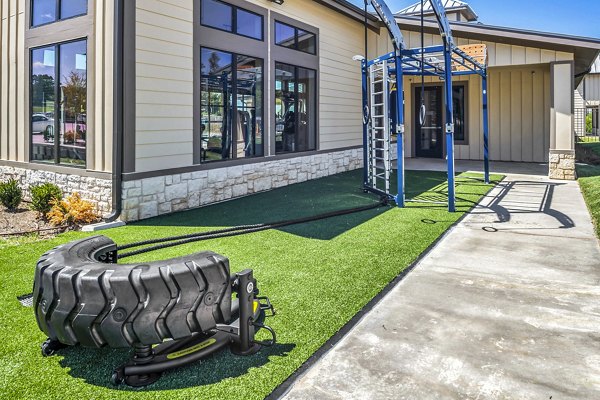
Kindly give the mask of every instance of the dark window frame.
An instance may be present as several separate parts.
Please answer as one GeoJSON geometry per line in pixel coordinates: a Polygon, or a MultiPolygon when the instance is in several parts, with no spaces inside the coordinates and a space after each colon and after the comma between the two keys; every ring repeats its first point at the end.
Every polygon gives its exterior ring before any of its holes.
{"type": "MultiPolygon", "coordinates": [[[[314,117],[315,119],[313,128],[314,130],[314,143],[315,141],[314,149],[299,150],[293,151],[275,151],[275,155],[298,154],[316,151],[319,147],[319,138],[318,134],[319,124],[318,112],[319,92],[319,70],[302,66],[301,66],[275,60],[273,73],[276,74],[277,69],[277,65],[283,65],[294,69],[294,95],[295,99],[294,106],[294,110],[297,114],[298,106],[298,92],[299,87],[298,83],[299,69],[309,70],[315,72],[315,84],[313,96],[312,95],[315,106],[315,113],[314,117]]],[[[295,118],[295,129],[298,133],[300,122],[300,118],[295,118]]],[[[276,103],[277,98],[276,94],[277,90],[274,86],[273,99],[276,103]]],[[[275,112],[273,112],[273,118],[275,119],[273,122],[275,128],[277,124],[275,112]]],[[[276,75],[274,75],[274,82],[276,82],[276,75]]],[[[273,104],[275,110],[276,104],[273,104]]],[[[276,140],[276,136],[272,139],[276,140]]]]}
{"type": "Polygon", "coordinates": [[[79,169],[87,169],[89,161],[87,156],[88,146],[88,137],[86,133],[86,143],[85,150],[86,156],[85,163],[81,165],[61,164],[60,159],[60,137],[57,141],[56,136],[60,134],[60,119],[57,115],[60,109],[61,98],[60,97],[60,47],[63,45],[84,41],[86,42],[86,96],[89,101],[89,62],[87,56],[89,49],[89,38],[86,36],[63,41],[30,47],[27,48],[29,58],[28,85],[29,99],[28,106],[30,118],[28,122],[29,128],[29,162],[44,165],[55,165],[61,167],[69,167],[79,169]],[[54,92],[54,108],[55,112],[53,129],[54,131],[54,163],[40,161],[33,159],[33,148],[34,144],[30,137],[33,135],[33,122],[31,116],[34,116],[33,107],[33,82],[32,78],[33,74],[33,51],[46,48],[54,48],[55,55],[54,64],[55,79],[54,92]]]}
{"type": "Polygon", "coordinates": [[[242,7],[219,0],[210,0],[229,6],[231,9],[231,21],[232,29],[230,30],[220,28],[202,23],[202,8],[203,10],[205,0],[200,0],[200,25],[209,28],[239,36],[245,37],[251,39],[263,42],[265,41],[265,20],[264,16],[260,14],[242,7]],[[243,34],[238,32],[238,22],[237,11],[240,10],[256,16],[260,18],[261,22],[261,31],[260,38],[258,38],[248,35],[243,34]]]}
{"type": "Polygon", "coordinates": [[[55,20],[41,24],[34,25],[33,21],[34,17],[34,4],[36,0],[29,0],[30,5],[29,28],[33,29],[53,24],[58,22],[67,21],[71,19],[77,18],[88,15],[89,11],[89,0],[86,1],[86,11],[83,13],[64,18],[60,17],[62,9],[62,2],[65,0],[55,0],[55,20]]]}
{"type": "MultiPolygon", "coordinates": [[[[200,65],[202,61],[201,56],[203,50],[209,50],[231,54],[232,58],[231,82],[232,88],[232,97],[233,101],[232,106],[232,127],[237,125],[237,120],[238,116],[237,109],[237,97],[238,91],[237,89],[238,57],[251,57],[262,61],[262,76],[260,88],[261,92],[261,139],[262,150],[260,155],[253,155],[241,159],[249,160],[267,157],[266,156],[267,151],[266,146],[267,146],[265,126],[265,116],[266,112],[265,108],[266,100],[265,92],[266,60],[260,57],[246,55],[238,52],[220,49],[208,46],[200,45],[200,65]]],[[[200,162],[196,165],[207,165],[226,162],[231,162],[240,159],[236,157],[232,157],[218,160],[205,161],[200,155],[200,162]]],[[[199,79],[200,77],[200,89],[198,95],[198,100],[201,110],[203,106],[210,106],[209,104],[205,105],[202,104],[202,83],[203,75],[200,67],[199,79]]],[[[200,144],[199,153],[202,154],[202,140],[200,137],[200,144]]],[[[201,119],[201,111],[199,115],[194,117],[201,119]]]]}
{"type": "Polygon", "coordinates": [[[276,46],[312,55],[317,55],[318,51],[318,34],[315,33],[303,28],[300,28],[294,25],[275,19],[273,28],[275,33],[274,44],[276,46]],[[293,29],[294,31],[294,47],[292,48],[276,43],[278,42],[277,37],[277,24],[283,25],[293,29]],[[306,51],[299,49],[299,31],[301,30],[308,33],[313,35],[315,39],[314,52],[306,51]]]}
{"type": "MultiPolygon", "coordinates": [[[[461,140],[455,138],[454,141],[455,145],[469,145],[469,106],[468,85],[468,81],[457,81],[453,83],[453,92],[455,88],[462,87],[463,89],[464,114],[463,127],[464,134],[464,138],[461,140]]],[[[454,106],[453,109],[454,112],[454,106]]]]}

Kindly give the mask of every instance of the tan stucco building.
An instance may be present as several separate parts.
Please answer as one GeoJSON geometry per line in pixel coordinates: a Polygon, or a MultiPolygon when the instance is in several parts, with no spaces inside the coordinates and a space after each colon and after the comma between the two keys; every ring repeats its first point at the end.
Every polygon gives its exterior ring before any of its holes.
{"type": "MultiPolygon", "coordinates": [[[[96,202],[102,212],[131,221],[191,208],[362,167],[361,70],[352,56],[365,53],[363,11],[343,0],[286,0],[281,4],[267,0],[97,0],[57,1],[54,9],[43,9],[48,1],[5,0],[1,5],[0,76],[0,166],[3,176],[16,176],[25,184],[49,180],[96,202]]],[[[489,63],[490,160],[548,163],[555,166],[566,157],[567,168],[552,169],[556,178],[574,178],[574,169],[568,170],[573,152],[573,93],[600,50],[600,40],[488,26],[478,23],[476,13],[462,2],[453,1],[447,6],[457,44],[486,43],[489,63]]],[[[481,82],[478,77],[456,79],[455,86],[463,129],[461,136],[455,138],[457,159],[483,159],[482,140],[481,82]]],[[[444,157],[442,131],[434,141],[414,128],[414,104],[421,91],[421,78],[405,78],[406,143],[407,157],[444,157]]],[[[368,16],[368,56],[372,58],[392,49],[386,29],[373,15],[368,16]]],[[[420,21],[412,7],[396,16],[409,47],[420,47],[420,21]]],[[[436,23],[425,22],[425,46],[442,43],[436,23]]],[[[426,79],[426,94],[433,105],[441,94],[441,83],[426,79]]]]}

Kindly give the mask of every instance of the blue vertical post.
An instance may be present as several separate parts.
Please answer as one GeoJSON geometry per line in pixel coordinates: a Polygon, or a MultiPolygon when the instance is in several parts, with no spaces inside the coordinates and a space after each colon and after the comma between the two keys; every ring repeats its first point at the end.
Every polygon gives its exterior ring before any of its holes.
{"type": "Polygon", "coordinates": [[[452,60],[451,55],[452,49],[450,43],[445,43],[445,81],[446,125],[445,129],[446,133],[447,161],[448,187],[448,208],[449,212],[455,212],[455,176],[454,153],[454,128],[453,105],[452,69],[452,60]]]}
{"type": "Polygon", "coordinates": [[[366,58],[361,62],[362,68],[362,93],[363,99],[362,103],[363,105],[362,109],[363,115],[363,187],[367,188],[368,184],[368,167],[369,167],[367,159],[368,155],[368,93],[367,84],[368,86],[367,77],[367,60],[366,58]]]}
{"type": "Polygon", "coordinates": [[[485,183],[488,184],[490,183],[490,177],[489,154],[489,125],[488,102],[488,93],[487,74],[486,70],[482,78],[483,112],[483,129],[484,151],[484,173],[485,183]]]}
{"type": "Polygon", "coordinates": [[[404,136],[405,126],[404,122],[405,118],[404,113],[404,100],[403,77],[402,57],[400,51],[396,50],[395,65],[396,63],[396,111],[395,109],[396,115],[397,149],[397,179],[398,193],[396,197],[396,203],[398,207],[405,207],[405,184],[404,149],[404,136]]]}

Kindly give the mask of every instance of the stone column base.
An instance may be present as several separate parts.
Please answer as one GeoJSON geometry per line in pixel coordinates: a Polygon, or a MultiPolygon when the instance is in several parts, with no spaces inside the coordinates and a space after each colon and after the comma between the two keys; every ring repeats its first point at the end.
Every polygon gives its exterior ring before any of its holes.
{"type": "Polygon", "coordinates": [[[575,150],[550,150],[549,155],[549,179],[568,180],[576,180],[575,159],[575,150]]]}

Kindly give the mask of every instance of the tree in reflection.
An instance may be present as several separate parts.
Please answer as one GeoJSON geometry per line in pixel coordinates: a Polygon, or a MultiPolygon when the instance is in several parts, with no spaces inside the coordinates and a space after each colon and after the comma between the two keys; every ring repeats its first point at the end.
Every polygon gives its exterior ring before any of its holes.
{"type": "Polygon", "coordinates": [[[85,140],[86,130],[86,121],[84,117],[87,107],[87,78],[85,73],[79,73],[75,71],[71,71],[65,82],[62,86],[62,105],[64,113],[64,122],[74,122],[76,125],[76,133],[71,130],[64,133],[64,140],[65,144],[73,144],[77,139],[81,139],[85,140]]]}

